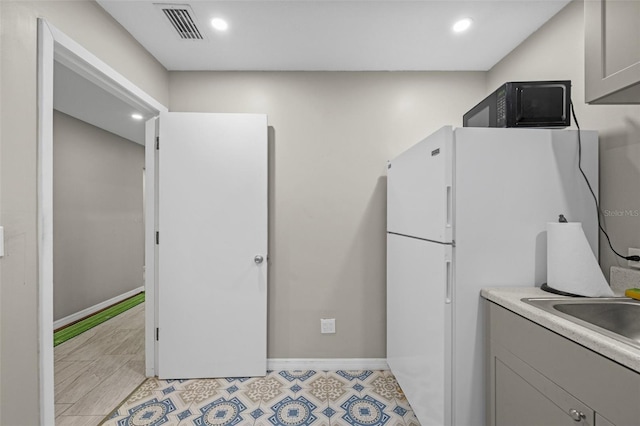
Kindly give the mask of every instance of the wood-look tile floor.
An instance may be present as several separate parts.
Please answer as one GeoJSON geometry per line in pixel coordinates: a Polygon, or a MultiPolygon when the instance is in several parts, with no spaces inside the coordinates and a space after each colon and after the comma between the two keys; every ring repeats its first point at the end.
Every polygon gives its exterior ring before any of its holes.
{"type": "Polygon", "coordinates": [[[144,369],[144,302],[131,309],[61,344],[54,348],[55,370],[54,374],[56,421],[57,426],[96,426],[132,392],[145,380],[144,369]]]}

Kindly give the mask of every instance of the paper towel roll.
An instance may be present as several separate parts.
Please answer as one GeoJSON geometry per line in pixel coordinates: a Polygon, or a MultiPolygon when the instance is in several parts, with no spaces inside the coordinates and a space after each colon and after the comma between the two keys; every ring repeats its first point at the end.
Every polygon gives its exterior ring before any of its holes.
{"type": "Polygon", "coordinates": [[[583,231],[581,223],[547,223],[547,285],[554,289],[578,295],[590,297],[615,297],[609,286],[594,255],[583,231]]]}

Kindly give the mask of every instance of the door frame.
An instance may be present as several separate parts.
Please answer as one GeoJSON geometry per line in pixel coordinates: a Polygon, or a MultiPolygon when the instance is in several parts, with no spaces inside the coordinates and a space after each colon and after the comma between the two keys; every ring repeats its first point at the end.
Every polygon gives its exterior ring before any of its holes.
{"type": "MultiPolygon", "coordinates": [[[[44,19],[38,18],[38,74],[37,171],[37,239],[38,261],[38,297],[39,395],[40,423],[44,425],[55,423],[54,391],[54,355],[52,338],[53,328],[53,138],[54,62],[58,61],[73,71],[147,115],[157,116],[161,112],[165,112],[169,109],[163,105],[44,19]]],[[[145,259],[146,269],[145,292],[145,373],[147,377],[156,376],[156,345],[154,333],[157,321],[156,310],[156,247],[154,237],[157,226],[156,220],[157,204],[156,189],[157,183],[155,137],[155,120],[149,120],[146,125],[145,144],[145,165],[147,176],[144,198],[145,206],[145,259]]]]}

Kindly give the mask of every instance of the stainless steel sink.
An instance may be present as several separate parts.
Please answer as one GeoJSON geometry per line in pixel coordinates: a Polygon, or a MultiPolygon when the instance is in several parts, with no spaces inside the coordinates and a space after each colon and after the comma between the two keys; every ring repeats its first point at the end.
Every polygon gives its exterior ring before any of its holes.
{"type": "Polygon", "coordinates": [[[522,301],[580,325],[601,333],[640,349],[640,301],[626,298],[577,298],[573,299],[561,298],[524,298],[522,301]]]}

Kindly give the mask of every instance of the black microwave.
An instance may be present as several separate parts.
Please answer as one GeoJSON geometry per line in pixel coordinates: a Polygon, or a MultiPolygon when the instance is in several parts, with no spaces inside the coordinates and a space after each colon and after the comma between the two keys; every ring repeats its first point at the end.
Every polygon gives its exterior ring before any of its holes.
{"type": "Polygon", "coordinates": [[[507,82],[466,113],[463,117],[463,127],[496,127],[500,128],[511,127],[533,127],[560,128],[570,126],[571,81],[560,81],[507,82]]]}

